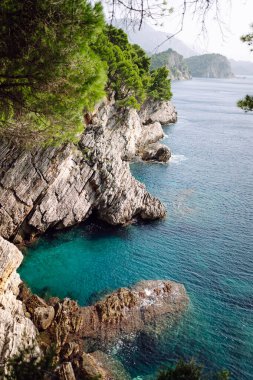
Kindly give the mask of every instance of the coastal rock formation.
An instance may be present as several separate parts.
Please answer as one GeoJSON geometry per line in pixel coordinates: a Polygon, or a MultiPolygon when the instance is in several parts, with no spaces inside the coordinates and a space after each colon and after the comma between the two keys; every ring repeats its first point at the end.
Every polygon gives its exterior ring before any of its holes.
{"type": "Polygon", "coordinates": [[[29,317],[25,314],[22,303],[17,297],[19,292],[19,286],[21,282],[20,278],[16,271],[22,261],[23,256],[19,250],[12,244],[0,237],[0,353],[1,363],[4,363],[6,359],[15,354],[23,347],[31,346],[34,345],[37,333],[37,330],[29,317]]]}
{"type": "Polygon", "coordinates": [[[80,333],[86,338],[97,340],[103,344],[107,345],[111,342],[115,342],[119,338],[133,339],[139,332],[145,331],[147,326],[157,322],[158,319],[164,316],[174,318],[184,311],[188,303],[188,298],[184,286],[180,284],[170,281],[141,281],[131,288],[121,288],[106,297],[94,305],[88,307],[82,308],[82,315],[84,319],[84,323],[80,329],[80,333]]]}
{"type": "Polygon", "coordinates": [[[162,144],[158,143],[153,143],[155,144],[150,144],[146,147],[144,148],[142,152],[142,156],[141,156],[143,160],[148,161],[153,160],[151,161],[166,162],[170,159],[171,156],[171,152],[170,149],[166,146],[162,144]]]}
{"type": "Polygon", "coordinates": [[[19,149],[5,140],[0,143],[0,235],[15,242],[21,242],[45,231],[50,228],[62,228],[76,224],[84,220],[93,212],[100,218],[112,224],[126,224],[136,217],[147,219],[161,218],[165,216],[165,208],[162,203],[147,192],[145,186],[132,177],[128,161],[139,154],[139,148],[142,137],[146,139],[147,143],[152,143],[162,136],[158,123],[167,124],[176,121],[176,112],[171,102],[146,102],[139,114],[134,109],[126,109],[120,113],[113,101],[107,101],[100,105],[93,115],[89,115],[89,122],[85,132],[82,136],[78,145],[69,144],[59,148],[40,149],[32,152],[19,149]],[[153,136],[148,138],[146,128],[151,129],[150,123],[155,123],[153,136]]]}
{"type": "Polygon", "coordinates": [[[201,55],[196,55],[188,58],[184,60],[188,66],[193,77],[216,78],[231,78],[235,75],[232,72],[231,65],[228,59],[224,56],[220,54],[205,54],[201,55]]]}
{"type": "Polygon", "coordinates": [[[176,51],[171,48],[167,50],[159,53],[153,54],[151,57],[151,69],[154,69],[165,66],[169,71],[169,78],[172,80],[187,80],[191,79],[191,75],[188,67],[184,59],[183,55],[180,54],[176,51]]]}
{"type": "Polygon", "coordinates": [[[0,355],[3,362],[24,347],[30,346],[36,349],[38,353],[51,346],[56,345],[56,354],[59,360],[58,373],[59,379],[72,380],[79,378],[92,378],[98,375],[105,380],[128,380],[129,378],[122,365],[102,352],[96,350],[100,348],[106,348],[119,339],[132,340],[139,333],[144,332],[153,325],[157,328],[159,318],[178,319],[187,306],[188,298],[183,285],[170,281],[143,281],[130,288],[120,288],[93,305],[81,308],[75,301],[68,299],[60,300],[55,297],[46,301],[35,295],[21,282],[16,270],[22,260],[22,255],[16,247],[0,237],[0,355]]]}
{"type": "Polygon", "coordinates": [[[143,124],[146,125],[146,124],[155,123],[156,121],[160,122],[161,125],[165,125],[171,123],[175,123],[177,120],[177,113],[175,108],[171,102],[158,101],[154,102],[154,101],[147,100],[144,104],[139,114],[143,124]]]}
{"type": "MultiPolygon", "coordinates": [[[[47,336],[45,342],[55,342],[57,347],[64,352],[64,360],[69,357],[75,347],[74,343],[81,342],[81,346],[86,346],[90,351],[90,347],[107,347],[108,344],[116,342],[120,338],[132,339],[140,332],[145,331],[146,327],[156,323],[159,318],[164,316],[173,318],[177,318],[185,309],[188,303],[188,298],[184,286],[180,284],[170,281],[141,281],[131,288],[121,288],[110,294],[100,301],[93,305],[84,307],[80,307],[76,302],[67,298],[61,301],[57,298],[49,299],[48,305],[44,307],[43,311],[46,315],[45,321],[47,324],[50,314],[50,323],[46,326],[42,324],[43,317],[38,319],[37,315],[41,313],[42,306],[38,306],[31,310],[31,304],[36,305],[34,301],[34,295],[27,293],[25,297],[21,296],[26,309],[30,314],[33,321],[39,331],[43,331],[43,337],[47,336]],[[53,313],[50,311],[54,309],[53,313]]],[[[40,305],[40,301],[36,304],[40,305]]]]}

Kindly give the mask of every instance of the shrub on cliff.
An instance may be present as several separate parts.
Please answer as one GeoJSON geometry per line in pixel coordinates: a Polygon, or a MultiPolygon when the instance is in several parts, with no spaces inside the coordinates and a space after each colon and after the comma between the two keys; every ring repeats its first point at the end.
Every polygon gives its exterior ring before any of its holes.
{"type": "Polygon", "coordinates": [[[142,48],[137,45],[129,43],[128,38],[125,32],[110,25],[105,29],[105,33],[99,38],[94,46],[96,52],[107,65],[108,74],[107,91],[114,94],[115,98],[119,105],[133,107],[138,109],[147,97],[150,97],[157,100],[169,100],[172,96],[171,91],[170,82],[166,68],[159,68],[150,72],[150,59],[142,48]]]}
{"type": "Polygon", "coordinates": [[[83,113],[93,109],[96,103],[102,99],[106,92],[114,93],[119,105],[138,108],[148,96],[158,99],[171,99],[170,82],[163,71],[149,73],[150,60],[139,46],[130,44],[124,32],[111,26],[105,26],[101,3],[97,3],[93,6],[86,0],[44,0],[2,0],[0,12],[0,134],[19,142],[42,144],[61,144],[65,142],[77,140],[84,127],[83,113]]]}
{"type": "Polygon", "coordinates": [[[225,369],[213,375],[209,376],[203,374],[203,366],[199,365],[193,360],[186,362],[182,359],[178,361],[175,367],[165,369],[160,372],[157,378],[157,380],[205,380],[209,379],[218,380],[229,380],[229,374],[225,369]]]}
{"type": "MultiPolygon", "coordinates": [[[[246,95],[245,98],[242,99],[237,102],[237,106],[241,108],[246,112],[251,111],[253,111],[253,96],[251,95],[246,95]]],[[[241,37],[242,42],[248,43],[246,44],[251,47],[253,44],[253,32],[249,33],[248,34],[241,37]]],[[[252,23],[251,28],[253,31],[253,25],[252,23]]],[[[249,50],[253,51],[253,47],[249,50]]]]}
{"type": "Polygon", "coordinates": [[[34,347],[30,347],[21,350],[15,355],[8,360],[7,365],[7,374],[2,377],[6,380],[43,380],[56,379],[55,372],[56,365],[54,363],[54,356],[55,354],[53,349],[49,350],[43,355],[40,358],[34,347]]]}
{"type": "Polygon", "coordinates": [[[98,3],[92,6],[85,0],[60,0],[56,1],[48,0],[3,0],[1,4],[0,17],[0,132],[4,132],[7,136],[25,140],[30,138],[39,141],[45,140],[49,143],[73,140],[83,128],[83,110],[92,108],[95,104],[104,94],[104,88],[106,80],[105,68],[98,56],[92,51],[91,45],[96,40],[104,25],[101,5],[98,3]]]}

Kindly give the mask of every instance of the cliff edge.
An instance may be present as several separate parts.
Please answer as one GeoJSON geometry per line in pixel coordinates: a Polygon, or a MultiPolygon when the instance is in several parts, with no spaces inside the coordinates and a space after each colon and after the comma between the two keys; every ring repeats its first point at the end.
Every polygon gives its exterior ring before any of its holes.
{"type": "Polygon", "coordinates": [[[164,217],[166,212],[164,206],[159,200],[148,193],[144,185],[135,179],[131,174],[128,162],[138,156],[148,159],[163,161],[169,159],[170,153],[168,148],[158,143],[150,154],[145,153],[150,146],[158,141],[163,135],[161,124],[167,124],[176,121],[176,110],[170,102],[146,103],[139,113],[133,109],[118,109],[113,101],[107,101],[100,105],[94,114],[89,116],[89,120],[85,132],[82,136],[78,145],[68,144],[59,148],[50,148],[31,151],[23,150],[6,141],[2,141],[0,145],[0,235],[17,243],[42,233],[51,228],[59,229],[73,225],[87,219],[90,214],[94,213],[101,219],[115,225],[128,223],[134,218],[139,217],[143,219],[155,219],[164,217]]]}

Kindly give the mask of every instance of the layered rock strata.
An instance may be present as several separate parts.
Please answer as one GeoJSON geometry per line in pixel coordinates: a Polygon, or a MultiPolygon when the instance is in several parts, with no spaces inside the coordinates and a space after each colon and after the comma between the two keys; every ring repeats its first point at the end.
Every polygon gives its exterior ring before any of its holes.
{"type": "Polygon", "coordinates": [[[1,363],[3,365],[7,358],[17,353],[19,349],[34,345],[37,334],[37,330],[30,318],[25,313],[22,302],[16,298],[19,293],[19,286],[21,282],[20,278],[16,271],[20,264],[23,257],[20,251],[12,244],[0,237],[0,359],[1,363]]]}
{"type": "MultiPolygon", "coordinates": [[[[94,115],[89,116],[89,123],[78,145],[69,144],[60,148],[50,148],[33,151],[22,150],[5,141],[0,142],[0,235],[15,242],[20,242],[24,239],[29,239],[36,235],[44,232],[50,228],[64,228],[83,221],[93,212],[100,218],[112,224],[126,224],[136,217],[147,219],[163,218],[165,214],[165,208],[161,202],[147,192],[146,187],[131,176],[128,161],[132,159],[137,155],[142,155],[145,159],[145,149],[163,136],[160,124],[175,122],[176,118],[176,111],[170,102],[146,103],[139,114],[134,109],[118,110],[114,103],[108,101],[99,106],[94,115]]],[[[153,159],[161,160],[170,156],[164,147],[162,154],[156,155],[153,148],[153,158],[148,153],[147,159],[153,159]]],[[[161,145],[157,148],[161,153],[161,145]]]]}

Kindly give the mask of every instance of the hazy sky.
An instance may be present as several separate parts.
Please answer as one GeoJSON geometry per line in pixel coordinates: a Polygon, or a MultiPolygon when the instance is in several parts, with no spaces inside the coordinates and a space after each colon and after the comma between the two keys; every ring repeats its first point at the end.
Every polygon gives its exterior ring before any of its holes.
{"type": "MultiPolygon", "coordinates": [[[[220,8],[219,18],[220,24],[217,21],[216,14],[213,9],[206,18],[206,33],[201,33],[201,23],[197,16],[194,17],[191,11],[186,14],[183,31],[177,37],[186,43],[195,50],[201,53],[212,52],[224,54],[229,58],[240,60],[249,60],[253,62],[253,55],[248,46],[240,41],[240,36],[250,32],[250,26],[253,22],[253,0],[219,0],[220,8]],[[221,25],[222,31],[220,29],[221,25]]],[[[181,21],[180,10],[177,6],[181,5],[184,0],[168,0],[170,6],[174,6],[175,11],[173,15],[163,20],[164,25],[161,27],[155,27],[166,32],[174,32],[178,30],[181,21]]]]}

